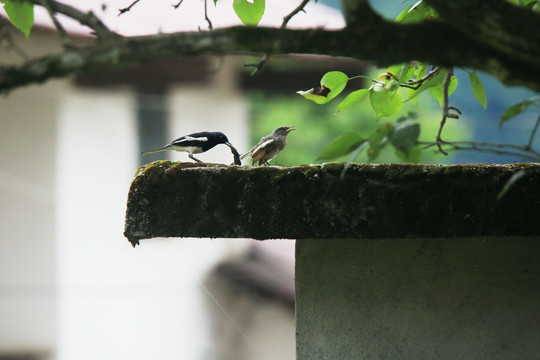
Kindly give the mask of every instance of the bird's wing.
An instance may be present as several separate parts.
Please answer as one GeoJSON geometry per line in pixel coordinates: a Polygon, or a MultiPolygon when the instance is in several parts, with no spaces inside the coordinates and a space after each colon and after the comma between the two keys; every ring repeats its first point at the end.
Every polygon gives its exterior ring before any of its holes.
{"type": "Polygon", "coordinates": [[[251,157],[256,150],[266,142],[271,139],[271,135],[269,135],[262,138],[261,139],[258,144],[257,144],[253,147],[246,153],[242,155],[241,155],[240,159],[244,159],[246,157],[251,155],[251,157]]]}
{"type": "Polygon", "coordinates": [[[268,140],[262,141],[256,146],[252,149],[251,157],[252,157],[254,163],[260,160],[264,155],[268,153],[269,149],[273,146],[274,140],[275,139],[270,138],[268,140]]]}
{"type": "Polygon", "coordinates": [[[187,135],[177,139],[170,143],[169,146],[178,147],[191,147],[196,146],[200,147],[200,146],[208,141],[208,137],[204,136],[197,136],[197,134],[193,134],[191,135],[187,135]]]}

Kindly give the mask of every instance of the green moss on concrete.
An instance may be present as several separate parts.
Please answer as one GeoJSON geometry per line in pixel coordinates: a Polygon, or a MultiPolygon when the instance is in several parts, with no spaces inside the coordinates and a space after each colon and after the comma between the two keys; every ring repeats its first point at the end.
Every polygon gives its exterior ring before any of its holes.
{"type": "Polygon", "coordinates": [[[400,164],[385,165],[365,164],[352,164],[341,179],[344,163],[332,163],[291,167],[268,167],[230,166],[160,161],[141,168],[133,181],[129,194],[125,234],[134,243],[143,238],[160,237],[246,237],[259,239],[280,238],[354,238],[415,237],[422,236],[445,237],[491,235],[531,235],[540,233],[536,222],[540,215],[540,166],[533,164],[437,166],[400,164]],[[496,197],[512,174],[524,168],[527,173],[500,202],[496,197]]]}

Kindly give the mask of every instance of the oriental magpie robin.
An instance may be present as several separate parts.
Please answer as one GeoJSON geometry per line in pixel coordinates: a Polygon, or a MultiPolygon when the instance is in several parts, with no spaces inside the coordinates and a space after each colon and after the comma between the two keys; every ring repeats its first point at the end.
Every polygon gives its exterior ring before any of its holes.
{"type": "Polygon", "coordinates": [[[166,150],[171,150],[188,152],[190,158],[198,162],[202,162],[202,161],[194,157],[193,154],[204,153],[219,144],[224,144],[235,150],[231,143],[230,144],[226,135],[220,132],[199,132],[183,136],[162,147],[143,152],[142,155],[153,153],[166,150]]]}
{"type": "Polygon", "coordinates": [[[266,165],[281,151],[286,147],[286,138],[289,132],[295,130],[293,125],[291,126],[284,126],[276,128],[273,133],[262,138],[261,141],[245,154],[240,157],[242,159],[248,156],[252,156],[252,165],[258,162],[259,165],[266,165]]]}

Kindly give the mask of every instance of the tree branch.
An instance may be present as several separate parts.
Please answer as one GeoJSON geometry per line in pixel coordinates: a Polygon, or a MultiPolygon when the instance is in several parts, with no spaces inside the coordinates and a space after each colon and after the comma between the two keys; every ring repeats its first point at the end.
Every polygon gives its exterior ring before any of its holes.
{"type": "MultiPolygon", "coordinates": [[[[73,7],[53,0],[47,0],[47,3],[53,13],[59,13],[77,21],[81,24],[93,30],[97,37],[102,40],[114,38],[119,36],[113,32],[94,15],[91,11],[84,13],[73,7]]],[[[42,6],[42,0],[27,0],[27,1],[36,5],[42,6]]]]}
{"type": "Polygon", "coordinates": [[[449,87],[453,74],[453,68],[450,68],[444,80],[443,87],[443,103],[442,114],[443,114],[439,129],[436,138],[436,143],[439,151],[445,155],[449,154],[443,150],[442,145],[444,142],[442,139],[442,131],[446,122],[446,121],[449,116],[449,87]]]}
{"type": "MultiPolygon", "coordinates": [[[[434,22],[403,25],[385,21],[376,26],[353,26],[337,31],[319,29],[297,30],[256,27],[234,27],[205,32],[191,32],[124,38],[102,28],[103,24],[92,14],[84,14],[68,6],[49,0],[53,11],[64,14],[68,14],[100,32],[103,39],[100,43],[76,51],[72,50],[55,55],[36,58],[21,65],[0,67],[0,92],[54,78],[85,72],[154,61],[164,58],[190,55],[213,54],[217,55],[246,53],[256,55],[269,53],[274,55],[291,54],[318,54],[348,57],[376,62],[381,66],[414,60],[449,67],[456,66],[474,68],[491,74],[506,83],[523,85],[535,90],[540,90],[540,61],[531,61],[520,55],[505,52],[473,39],[445,24],[434,22]]],[[[526,38],[529,34],[525,32],[521,35],[526,38]]]]}
{"type": "Polygon", "coordinates": [[[427,4],[434,8],[442,19],[457,31],[467,34],[472,38],[483,42],[496,49],[506,52],[514,52],[516,56],[520,56],[538,61],[540,57],[540,33],[537,29],[540,23],[540,14],[522,6],[516,6],[505,0],[492,0],[488,1],[482,0],[454,1],[440,0],[424,0],[427,4]]]}

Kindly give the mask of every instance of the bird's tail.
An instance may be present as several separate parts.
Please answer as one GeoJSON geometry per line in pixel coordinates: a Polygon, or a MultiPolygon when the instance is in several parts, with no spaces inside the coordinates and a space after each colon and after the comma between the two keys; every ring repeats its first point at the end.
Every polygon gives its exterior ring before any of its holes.
{"type": "Polygon", "coordinates": [[[169,145],[168,145],[158,148],[146,151],[141,153],[143,155],[145,155],[158,152],[163,151],[168,149],[169,145]]]}

